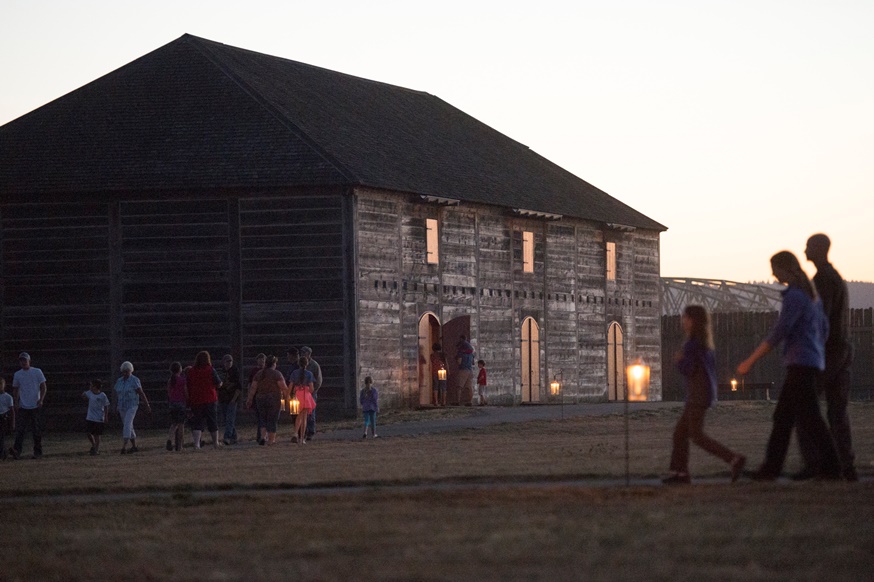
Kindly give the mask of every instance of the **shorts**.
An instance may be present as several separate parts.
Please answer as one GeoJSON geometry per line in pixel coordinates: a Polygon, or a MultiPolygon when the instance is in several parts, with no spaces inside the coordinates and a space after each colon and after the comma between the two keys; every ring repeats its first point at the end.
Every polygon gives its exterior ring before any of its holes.
{"type": "Polygon", "coordinates": [[[434,391],[438,392],[438,394],[442,394],[446,393],[447,385],[447,380],[440,380],[435,377],[433,385],[434,387],[434,391]]]}
{"type": "Polygon", "coordinates": [[[192,415],[190,421],[190,426],[191,430],[197,430],[204,431],[204,424],[210,433],[218,430],[216,401],[210,403],[194,405],[191,408],[192,415]]]}
{"type": "Polygon", "coordinates": [[[188,410],[185,403],[177,402],[171,402],[169,405],[169,415],[171,424],[182,424],[187,420],[188,410]]]}
{"type": "Polygon", "coordinates": [[[105,426],[103,422],[99,422],[88,420],[86,420],[88,432],[89,435],[96,436],[101,436],[104,432],[104,426],[105,426]]]}
{"type": "Polygon", "coordinates": [[[365,426],[370,426],[375,427],[376,423],[376,411],[363,411],[363,417],[365,426]]]}

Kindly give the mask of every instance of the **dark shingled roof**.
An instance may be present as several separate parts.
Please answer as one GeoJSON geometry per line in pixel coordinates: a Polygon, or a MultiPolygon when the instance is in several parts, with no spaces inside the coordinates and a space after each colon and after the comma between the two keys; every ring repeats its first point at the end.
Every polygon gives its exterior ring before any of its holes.
{"type": "Polygon", "coordinates": [[[665,227],[438,98],[431,95],[185,35],[163,47],[0,128],[0,192],[2,196],[53,193],[175,189],[258,188],[298,186],[357,185],[523,209],[659,230],[665,227]]]}

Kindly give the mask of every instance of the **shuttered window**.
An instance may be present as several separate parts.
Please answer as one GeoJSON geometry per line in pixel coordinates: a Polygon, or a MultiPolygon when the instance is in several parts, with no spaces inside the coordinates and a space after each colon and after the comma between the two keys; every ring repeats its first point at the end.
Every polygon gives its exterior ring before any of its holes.
{"type": "Polygon", "coordinates": [[[439,246],[438,223],[437,219],[426,219],[426,263],[431,264],[437,264],[439,260],[439,246]]]}
{"type": "Polygon", "coordinates": [[[523,272],[532,273],[534,270],[534,233],[529,231],[523,231],[522,235],[523,263],[523,272]]]}
{"type": "Polygon", "coordinates": [[[613,282],[616,278],[616,246],[615,242],[606,242],[606,279],[613,282]]]}

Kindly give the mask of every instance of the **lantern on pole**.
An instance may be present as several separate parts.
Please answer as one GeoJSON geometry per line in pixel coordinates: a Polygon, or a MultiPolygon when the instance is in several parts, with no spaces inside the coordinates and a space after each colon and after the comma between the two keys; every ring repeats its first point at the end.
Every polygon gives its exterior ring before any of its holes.
{"type": "Polygon", "coordinates": [[[647,401],[650,382],[650,368],[642,359],[638,359],[627,367],[627,393],[629,401],[647,401]]]}
{"type": "Polygon", "coordinates": [[[555,378],[550,384],[550,392],[552,396],[559,396],[561,389],[561,382],[555,378]]]}

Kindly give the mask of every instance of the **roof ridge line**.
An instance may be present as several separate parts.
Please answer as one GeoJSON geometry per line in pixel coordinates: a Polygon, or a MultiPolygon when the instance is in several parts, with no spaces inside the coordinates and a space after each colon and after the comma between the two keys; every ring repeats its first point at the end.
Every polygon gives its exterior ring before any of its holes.
{"type": "Polygon", "coordinates": [[[200,38],[186,33],[182,38],[190,42],[192,46],[223,73],[227,76],[257,103],[295,135],[306,143],[320,156],[349,181],[357,184],[361,184],[361,179],[331,155],[317,142],[313,139],[296,124],[283,114],[257,91],[222,63],[215,54],[200,42],[200,38]]]}

